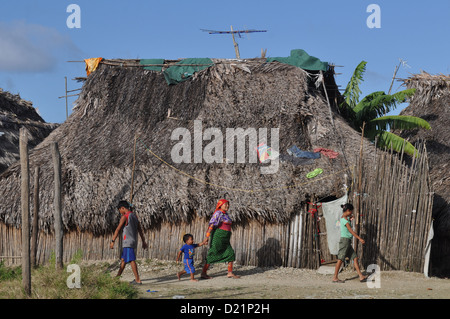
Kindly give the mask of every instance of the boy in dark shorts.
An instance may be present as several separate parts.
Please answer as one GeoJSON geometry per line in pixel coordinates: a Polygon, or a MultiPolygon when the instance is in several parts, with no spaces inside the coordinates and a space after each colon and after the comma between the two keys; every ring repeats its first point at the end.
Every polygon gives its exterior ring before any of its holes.
{"type": "Polygon", "coordinates": [[[179,251],[177,255],[176,262],[179,262],[180,257],[183,252],[184,254],[183,262],[184,266],[184,270],[177,273],[178,280],[180,280],[182,275],[186,273],[190,274],[191,281],[197,281],[199,280],[194,278],[195,269],[194,266],[194,259],[193,261],[195,247],[196,248],[201,246],[205,243],[194,244],[193,235],[189,234],[185,234],[183,237],[183,242],[185,243],[179,251]]]}
{"type": "Polygon", "coordinates": [[[138,242],[138,233],[143,241],[142,247],[146,250],[147,246],[143,232],[137,217],[130,209],[130,204],[126,201],[120,201],[117,206],[117,208],[122,216],[116,229],[109,247],[113,249],[115,241],[119,234],[119,231],[123,228],[123,240],[122,245],[123,249],[121,259],[121,264],[117,276],[121,276],[126,264],[129,262],[135,278],[130,284],[142,284],[139,275],[136,262],[135,263],[136,258],[135,254],[138,242]]]}

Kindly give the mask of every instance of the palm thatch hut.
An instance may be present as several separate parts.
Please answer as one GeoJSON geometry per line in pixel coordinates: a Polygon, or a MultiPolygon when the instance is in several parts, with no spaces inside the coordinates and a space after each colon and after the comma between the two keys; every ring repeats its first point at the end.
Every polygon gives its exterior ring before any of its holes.
{"type": "Polygon", "coordinates": [[[13,163],[17,161],[19,157],[19,130],[21,126],[27,129],[29,145],[30,148],[34,147],[46,138],[57,126],[57,124],[46,123],[37,112],[30,101],[22,100],[19,95],[15,95],[3,90],[0,87],[0,173],[13,163]]]}
{"type": "MultiPolygon", "coordinates": [[[[49,145],[58,142],[62,160],[62,182],[64,238],[64,259],[69,260],[74,252],[81,248],[86,259],[116,259],[119,253],[109,249],[109,241],[120,217],[115,207],[120,199],[131,199],[149,242],[149,250],[138,249],[138,258],[173,259],[185,233],[191,233],[197,241],[202,240],[210,217],[218,198],[228,198],[231,203],[230,213],[234,221],[232,243],[235,249],[238,263],[264,266],[279,265],[316,269],[325,258],[326,244],[317,232],[319,221],[313,209],[318,202],[339,198],[346,194],[351,184],[357,158],[362,154],[368,163],[372,161],[375,147],[366,141],[360,149],[361,136],[340,117],[336,107],[340,97],[334,79],[334,69],[329,65],[326,71],[306,70],[289,64],[263,59],[233,60],[212,59],[212,65],[190,75],[189,79],[173,85],[167,84],[164,72],[178,61],[163,61],[149,66],[159,66],[158,70],[144,69],[140,60],[103,60],[87,78],[71,117],[30,153],[30,167],[39,166],[42,174],[40,191],[38,261],[46,261],[53,249],[53,171],[49,145]],[[268,163],[251,161],[256,151],[248,136],[254,128],[258,134],[266,127],[268,133],[262,143],[279,150],[268,163]],[[311,155],[317,147],[340,153],[335,159],[324,155],[313,159],[298,158],[287,151],[295,146],[311,155]],[[172,137],[179,129],[191,138],[182,141],[190,161],[180,163],[174,160],[174,147],[180,143],[179,136],[172,137]],[[244,157],[239,163],[238,143],[246,140],[244,157]],[[242,130],[230,140],[226,133],[229,128],[242,130]],[[274,173],[264,173],[262,168],[279,163],[274,173]],[[319,167],[323,173],[313,177],[306,175],[319,167]],[[234,154],[225,151],[229,142],[234,154]],[[206,163],[206,155],[216,160],[206,163]],[[210,150],[212,141],[216,141],[214,151],[210,150]],[[205,157],[198,162],[198,154],[205,157]]],[[[11,200],[0,203],[0,254],[17,254],[20,250],[20,208],[20,168],[16,163],[0,176],[0,195],[11,200]]],[[[207,248],[203,246],[196,258],[204,259],[207,248]]]]}
{"type": "Polygon", "coordinates": [[[424,72],[413,75],[402,82],[408,88],[415,88],[416,92],[408,107],[402,111],[400,115],[410,115],[420,117],[429,122],[432,130],[413,130],[401,132],[401,136],[408,139],[412,143],[426,141],[429,158],[430,178],[434,192],[433,211],[433,221],[434,235],[431,248],[431,273],[437,276],[450,276],[450,161],[450,132],[448,125],[450,118],[450,75],[432,75],[424,72]]]}

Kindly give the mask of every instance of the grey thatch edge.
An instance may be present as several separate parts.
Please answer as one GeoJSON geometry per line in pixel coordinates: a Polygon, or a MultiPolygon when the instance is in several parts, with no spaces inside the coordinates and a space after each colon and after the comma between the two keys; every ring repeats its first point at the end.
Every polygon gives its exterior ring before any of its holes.
{"type": "Polygon", "coordinates": [[[46,123],[37,112],[35,108],[32,106],[32,102],[21,99],[20,95],[4,91],[0,87],[0,132],[2,133],[0,136],[0,173],[13,163],[19,159],[19,129],[24,126],[27,130],[27,136],[29,143],[29,148],[33,148],[49,135],[51,131],[59,125],[54,123],[46,123]]]}
{"type": "Polygon", "coordinates": [[[440,237],[446,237],[448,241],[450,237],[450,177],[449,173],[450,153],[450,131],[449,127],[450,113],[450,75],[438,74],[435,76],[423,71],[419,74],[415,74],[408,78],[403,80],[403,85],[408,88],[415,88],[416,92],[411,100],[410,105],[403,110],[400,115],[418,116],[428,121],[431,126],[431,130],[417,130],[419,129],[398,132],[401,136],[407,139],[414,144],[418,144],[424,141],[426,142],[430,168],[430,177],[433,190],[435,193],[433,204],[433,212],[435,236],[440,237]]]}
{"type": "MultiPolygon", "coordinates": [[[[259,164],[214,165],[196,164],[179,164],[179,168],[200,179],[220,182],[227,186],[239,188],[258,189],[266,185],[279,186],[304,183],[306,173],[320,166],[333,177],[301,187],[271,193],[243,194],[238,192],[218,190],[205,185],[199,185],[189,178],[180,176],[148,154],[144,148],[137,148],[134,203],[144,228],[150,229],[164,222],[177,223],[188,222],[197,217],[208,218],[219,197],[228,197],[232,203],[230,212],[238,225],[253,220],[272,223],[286,223],[311,197],[342,196],[345,191],[343,184],[349,184],[351,168],[359,154],[360,136],[335,112],[335,128],[330,121],[328,105],[320,88],[316,88],[310,78],[313,74],[287,64],[253,61],[247,65],[251,72],[246,72],[229,64],[217,64],[198,73],[190,80],[174,86],[167,85],[162,74],[137,68],[121,68],[102,64],[87,78],[70,118],[54,131],[30,153],[30,171],[37,165],[41,168],[40,218],[39,227],[43,232],[52,232],[53,194],[53,172],[48,148],[52,142],[58,142],[62,158],[63,190],[63,222],[66,230],[87,231],[99,235],[111,232],[119,219],[115,207],[118,200],[129,198],[132,161],[132,145],[136,134],[144,138],[145,142],[163,158],[170,159],[170,145],[169,133],[176,127],[192,128],[193,119],[201,119],[205,127],[275,127],[281,124],[286,128],[280,135],[280,147],[284,150],[293,144],[309,151],[318,146],[342,151],[339,135],[343,137],[347,163],[342,156],[333,161],[323,157],[313,166],[295,166],[290,163],[281,163],[279,176],[261,176],[259,164]],[[166,119],[168,108],[179,120],[166,119]]],[[[19,201],[19,167],[15,163],[0,178],[0,195],[10,199],[0,204],[0,222],[20,227],[19,201]]],[[[363,151],[368,161],[373,157],[374,147],[366,141],[363,151]]],[[[326,74],[327,85],[335,84],[332,75],[326,74]]]]}

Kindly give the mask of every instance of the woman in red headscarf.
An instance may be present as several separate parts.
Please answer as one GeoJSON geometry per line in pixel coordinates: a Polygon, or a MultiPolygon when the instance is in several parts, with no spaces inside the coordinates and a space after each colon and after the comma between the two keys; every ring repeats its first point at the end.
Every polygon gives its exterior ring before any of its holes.
{"type": "Polygon", "coordinates": [[[233,263],[235,260],[235,254],[230,242],[232,221],[227,212],[229,208],[229,201],[222,199],[217,203],[215,211],[209,223],[209,227],[204,242],[206,244],[211,237],[211,245],[207,255],[206,263],[201,274],[201,278],[210,279],[211,277],[207,275],[207,271],[211,263],[228,262],[228,272],[227,276],[230,278],[239,278],[240,276],[235,275],[233,272],[233,263]]]}

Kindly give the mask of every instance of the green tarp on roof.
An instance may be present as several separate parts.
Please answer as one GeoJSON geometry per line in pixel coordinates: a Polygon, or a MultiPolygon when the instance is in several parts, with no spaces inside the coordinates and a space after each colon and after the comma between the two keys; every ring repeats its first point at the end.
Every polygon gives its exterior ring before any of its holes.
{"type": "Polygon", "coordinates": [[[140,62],[141,65],[150,65],[143,68],[146,70],[156,71],[160,71],[162,70],[162,64],[164,64],[165,60],[166,59],[141,59],[140,62]],[[160,64],[161,66],[159,66],[160,64]],[[155,64],[157,65],[154,65],[155,64]]]}
{"type": "MultiPolygon", "coordinates": [[[[194,73],[205,69],[214,65],[213,61],[208,58],[187,58],[168,68],[163,72],[166,82],[170,85],[179,83],[188,80],[194,73]]],[[[277,61],[298,67],[305,70],[316,71],[320,70],[325,71],[328,69],[328,62],[323,62],[317,58],[309,55],[304,50],[298,49],[293,49],[291,52],[289,57],[279,57],[267,58],[266,61],[269,62],[277,61]]],[[[166,61],[163,59],[141,59],[139,64],[144,65],[144,69],[155,71],[162,71],[162,65],[166,61]]]]}
{"type": "Polygon", "coordinates": [[[214,65],[213,61],[208,58],[187,58],[177,63],[176,62],[176,66],[172,66],[168,68],[163,72],[167,83],[169,84],[176,84],[187,80],[196,72],[200,71],[209,67],[210,66],[214,65]]]}
{"type": "Polygon", "coordinates": [[[291,52],[289,57],[279,57],[267,58],[266,61],[269,62],[277,61],[279,62],[288,64],[304,69],[304,70],[317,71],[319,70],[326,71],[328,67],[328,62],[323,62],[319,59],[315,57],[309,55],[303,50],[299,49],[295,49],[290,51],[291,52]]]}

